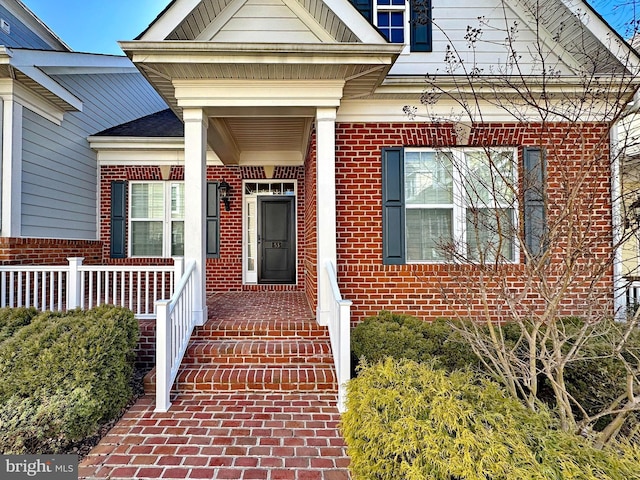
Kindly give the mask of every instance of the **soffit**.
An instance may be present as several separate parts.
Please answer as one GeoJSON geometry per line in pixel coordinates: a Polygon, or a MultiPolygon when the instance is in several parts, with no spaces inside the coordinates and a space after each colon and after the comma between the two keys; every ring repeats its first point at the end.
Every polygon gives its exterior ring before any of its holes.
{"type": "Polygon", "coordinates": [[[372,45],[359,43],[351,44],[239,44],[204,42],[153,42],[133,41],[121,43],[122,48],[177,114],[181,117],[181,110],[175,97],[174,81],[185,80],[243,80],[258,81],[341,80],[345,82],[343,98],[357,98],[370,95],[384,79],[401,50],[401,46],[390,44],[372,45]]]}
{"type": "Polygon", "coordinates": [[[516,0],[522,8],[532,25],[539,24],[552,34],[553,41],[560,43],[566,51],[576,59],[584,70],[599,74],[610,73],[627,73],[636,74],[639,63],[638,57],[625,41],[610,28],[606,23],[586,2],[571,0],[516,0]]]}

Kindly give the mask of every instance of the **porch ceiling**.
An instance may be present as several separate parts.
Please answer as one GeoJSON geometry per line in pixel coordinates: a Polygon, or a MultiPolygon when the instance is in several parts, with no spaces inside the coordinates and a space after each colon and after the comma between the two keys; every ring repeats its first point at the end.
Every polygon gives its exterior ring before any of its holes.
{"type": "Polygon", "coordinates": [[[157,42],[131,41],[121,43],[121,47],[179,117],[185,107],[204,108],[209,120],[208,144],[225,164],[280,165],[302,164],[305,158],[316,107],[338,106],[341,99],[367,97],[381,84],[401,50],[400,45],[351,43],[347,44],[243,44],[188,41],[165,41],[157,42]],[[288,90],[297,90],[297,97],[288,96],[288,90]],[[329,93],[323,98],[322,93],[325,83],[329,93]],[[272,89],[279,91],[270,97],[272,89]],[[238,83],[239,89],[234,89],[234,82],[238,83]],[[299,92],[308,92],[307,98],[299,92]],[[221,94],[222,89],[231,95],[221,94]]]}

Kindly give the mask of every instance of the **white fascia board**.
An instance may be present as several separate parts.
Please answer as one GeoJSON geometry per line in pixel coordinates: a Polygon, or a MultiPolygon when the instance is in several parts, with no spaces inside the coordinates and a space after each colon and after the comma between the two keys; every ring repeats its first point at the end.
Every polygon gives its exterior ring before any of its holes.
{"type": "Polygon", "coordinates": [[[47,100],[38,95],[11,79],[0,79],[0,97],[5,101],[14,101],[52,122],[61,126],[65,112],[47,100]]]}
{"type": "Polygon", "coordinates": [[[15,68],[59,98],[72,107],[75,111],[82,111],[83,107],[82,101],[54,80],[39,69],[35,67],[20,66],[15,68]]]}
{"type": "Polygon", "coordinates": [[[182,22],[201,2],[201,0],[175,0],[175,2],[146,30],[140,40],[149,41],[161,41],[166,39],[169,34],[179,26],[182,22]]]}
{"type": "Polygon", "coordinates": [[[344,80],[292,80],[288,81],[248,80],[233,81],[225,80],[174,80],[175,94],[179,107],[218,107],[237,106],[241,107],[270,106],[319,106],[338,107],[343,94],[344,80]]]}
{"type": "Polygon", "coordinates": [[[373,27],[355,7],[347,0],[322,0],[344,23],[363,43],[374,44],[387,44],[389,43],[377,29],[373,27]]]}
{"type": "Polygon", "coordinates": [[[580,1],[572,0],[558,0],[581,21],[585,28],[591,32],[607,50],[621,62],[634,76],[640,74],[640,59],[637,55],[600,16],[596,14],[592,8],[588,6],[585,0],[580,1]]]}
{"type": "MultiPolygon", "coordinates": [[[[556,46],[560,43],[553,39],[553,35],[542,25],[542,22],[538,22],[535,27],[536,31],[535,33],[540,43],[544,46],[547,51],[552,53],[574,72],[579,72],[582,66],[563,46],[559,47],[562,49],[562,56],[557,50],[556,46]]],[[[527,16],[520,2],[517,1],[513,2],[505,2],[505,6],[510,9],[522,21],[525,26],[530,27],[531,18],[527,16]]]]}
{"type": "MultiPolygon", "coordinates": [[[[97,152],[98,165],[124,165],[128,164],[143,165],[169,165],[184,164],[184,138],[180,137],[124,137],[90,136],[88,140],[90,147],[97,152]]],[[[207,164],[222,165],[222,163],[213,150],[207,149],[207,164]]]]}
{"type": "Polygon", "coordinates": [[[35,66],[43,69],[51,67],[70,68],[81,68],[108,69],[115,68],[137,71],[135,67],[127,57],[123,56],[83,53],[58,52],[52,51],[21,49],[10,49],[13,57],[12,65],[17,66],[35,66]]]}
{"type": "Polygon", "coordinates": [[[53,48],[69,51],[73,50],[54,32],[31,11],[21,0],[18,0],[13,2],[3,2],[4,6],[24,24],[36,33],[43,40],[53,48]]]}
{"type": "Polygon", "coordinates": [[[9,64],[24,74],[67,104],[76,111],[82,111],[83,105],[81,100],[49,76],[55,74],[116,73],[139,73],[127,57],[110,56],[104,55],[46,51],[22,49],[11,49],[0,53],[0,62],[9,58],[9,64]]]}

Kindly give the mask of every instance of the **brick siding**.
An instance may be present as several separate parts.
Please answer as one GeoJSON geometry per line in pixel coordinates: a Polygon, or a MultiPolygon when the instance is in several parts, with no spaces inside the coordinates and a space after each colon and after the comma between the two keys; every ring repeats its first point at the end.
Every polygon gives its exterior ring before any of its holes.
{"type": "MultiPolygon", "coordinates": [[[[226,211],[222,202],[220,206],[220,258],[209,258],[206,262],[206,290],[208,294],[223,291],[262,290],[290,290],[297,291],[304,290],[305,280],[304,262],[306,241],[304,216],[305,194],[304,167],[278,167],[274,169],[273,181],[297,179],[298,186],[296,212],[297,216],[297,244],[298,254],[297,273],[298,281],[296,285],[242,285],[242,180],[265,179],[263,167],[236,167],[208,166],[206,172],[207,181],[220,181],[224,179],[230,186],[230,211],[226,211]]],[[[117,264],[162,264],[171,263],[170,259],[127,258],[123,259],[109,259],[110,245],[110,187],[112,181],[161,180],[160,168],[153,166],[103,166],[101,170],[100,236],[103,247],[102,254],[104,263],[117,264]]],[[[184,180],[184,169],[180,166],[173,166],[170,175],[170,180],[184,180]]]]}
{"type": "MultiPolygon", "coordinates": [[[[382,265],[382,224],[381,209],[382,195],[381,149],[385,147],[410,146],[423,147],[456,146],[455,136],[450,125],[385,124],[338,124],[336,141],[337,225],[338,271],[340,287],[344,297],[353,301],[352,314],[355,322],[384,309],[416,315],[425,319],[462,315],[466,317],[482,316],[482,307],[477,286],[478,267],[435,264],[382,265]]],[[[583,179],[585,194],[582,217],[577,220],[588,225],[593,255],[609,258],[611,251],[611,215],[610,176],[608,158],[608,126],[599,124],[562,125],[486,124],[474,128],[466,146],[528,146],[543,147],[547,150],[549,207],[548,216],[552,218],[561,214],[562,198],[572,181],[583,179]]],[[[584,311],[585,297],[590,288],[589,280],[572,285],[572,295],[564,305],[563,314],[578,315],[584,311]]],[[[612,302],[612,268],[607,268],[596,286],[599,293],[605,292],[605,302],[612,302]]],[[[507,280],[514,292],[522,288],[522,264],[508,266],[507,280]]],[[[496,293],[488,300],[497,313],[502,307],[496,293]]],[[[534,296],[524,300],[533,303],[544,301],[534,296]]]]}
{"type": "MultiPolygon", "coordinates": [[[[462,314],[470,316],[479,315],[482,307],[472,281],[479,271],[473,267],[436,264],[415,264],[390,266],[382,264],[381,170],[381,148],[403,146],[427,147],[468,146],[543,147],[547,153],[548,194],[551,200],[548,213],[550,218],[559,215],[563,195],[572,179],[583,178],[590,213],[583,219],[593,235],[601,240],[591,253],[605,257],[611,254],[611,207],[608,159],[608,126],[599,124],[555,125],[528,125],[513,123],[485,124],[474,127],[466,145],[457,145],[453,126],[409,123],[361,123],[357,124],[336,124],[336,180],[338,268],[339,281],[344,297],[353,301],[353,318],[356,322],[383,309],[413,314],[426,319],[462,314]]],[[[312,307],[316,304],[317,271],[315,134],[312,134],[310,150],[304,167],[275,168],[274,179],[298,179],[297,217],[298,285],[242,286],[242,180],[265,178],[262,167],[231,167],[211,166],[207,167],[207,180],[212,181],[226,180],[231,186],[231,211],[221,210],[220,259],[207,259],[206,292],[272,289],[305,291],[312,307]]],[[[160,180],[160,168],[146,166],[108,167],[101,170],[101,236],[104,261],[123,264],[149,263],[149,259],[109,259],[109,193],[111,180],[160,180]]],[[[581,313],[589,286],[579,283],[573,286],[574,296],[566,302],[563,314],[581,313]]],[[[508,267],[513,275],[507,279],[515,290],[521,288],[523,267],[522,263],[508,267]]],[[[612,292],[612,269],[607,269],[598,284],[601,291],[612,292]]],[[[171,179],[183,180],[183,167],[172,167],[171,179]]],[[[492,307],[499,311],[501,305],[494,297],[492,307]]],[[[529,298],[530,303],[541,302],[541,298],[529,298]]],[[[166,259],[153,259],[153,263],[164,263],[166,259]]],[[[518,148],[520,162],[523,151],[518,148]]]]}
{"type": "Polygon", "coordinates": [[[101,253],[102,243],[97,241],[27,238],[5,238],[0,238],[0,264],[7,265],[32,264],[61,265],[67,265],[69,257],[84,257],[84,264],[99,264],[101,260],[101,253]]]}

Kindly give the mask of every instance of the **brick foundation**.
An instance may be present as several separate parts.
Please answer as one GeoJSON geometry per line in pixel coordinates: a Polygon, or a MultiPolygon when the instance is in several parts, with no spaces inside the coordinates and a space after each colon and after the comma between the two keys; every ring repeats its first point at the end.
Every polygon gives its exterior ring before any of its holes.
{"type": "Polygon", "coordinates": [[[138,367],[144,371],[150,371],[155,365],[156,359],[155,350],[156,352],[155,337],[155,320],[142,319],[138,321],[139,327],[139,340],[136,349],[136,363],[138,367]]]}

